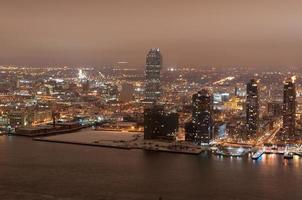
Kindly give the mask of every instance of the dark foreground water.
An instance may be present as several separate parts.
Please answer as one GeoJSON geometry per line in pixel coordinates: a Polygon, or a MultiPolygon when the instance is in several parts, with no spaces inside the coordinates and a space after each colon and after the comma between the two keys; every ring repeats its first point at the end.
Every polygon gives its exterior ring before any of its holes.
{"type": "Polygon", "coordinates": [[[160,196],[164,200],[230,199],[239,200],[278,199],[282,200],[293,199],[302,200],[302,158],[297,157],[289,161],[283,160],[282,156],[266,155],[260,160],[255,162],[248,158],[222,158],[205,154],[198,156],[150,152],[138,150],[124,150],[39,142],[26,138],[0,136],[0,199],[38,200],[43,199],[69,199],[75,200],[79,199],[138,200],[158,200],[160,196]]]}

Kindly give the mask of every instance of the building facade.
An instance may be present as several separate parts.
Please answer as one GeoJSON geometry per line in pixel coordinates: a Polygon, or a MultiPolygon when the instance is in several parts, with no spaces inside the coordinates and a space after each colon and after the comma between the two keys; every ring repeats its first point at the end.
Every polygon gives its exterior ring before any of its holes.
{"type": "Polygon", "coordinates": [[[178,130],[178,114],[174,112],[168,112],[170,113],[165,112],[164,107],[161,105],[152,105],[151,107],[147,108],[144,109],[144,139],[174,139],[176,134],[178,130]]]}
{"type": "Polygon", "coordinates": [[[247,134],[246,132],[247,139],[251,139],[255,137],[258,131],[259,127],[259,96],[258,85],[258,81],[254,79],[251,79],[247,84],[246,90],[247,94],[246,99],[246,128],[247,134]]]}
{"type": "Polygon", "coordinates": [[[52,121],[52,112],[50,109],[40,110],[35,110],[29,109],[31,110],[14,110],[8,113],[9,123],[11,127],[15,127],[34,126],[48,123],[52,121]]]}
{"type": "Polygon", "coordinates": [[[150,50],[147,55],[146,60],[145,79],[145,101],[148,102],[157,102],[159,99],[161,94],[160,81],[160,71],[162,67],[162,57],[159,49],[157,48],[153,48],[155,49],[150,49],[150,50]]]}
{"type": "Polygon", "coordinates": [[[290,79],[289,79],[284,82],[283,99],[283,135],[285,140],[292,139],[294,139],[295,135],[295,123],[296,103],[296,93],[294,81],[290,79]]]}
{"type": "Polygon", "coordinates": [[[191,141],[192,141],[199,144],[204,143],[209,143],[213,136],[213,97],[212,93],[208,90],[204,89],[193,95],[192,100],[192,122],[187,124],[186,127],[186,140],[191,141]]]}

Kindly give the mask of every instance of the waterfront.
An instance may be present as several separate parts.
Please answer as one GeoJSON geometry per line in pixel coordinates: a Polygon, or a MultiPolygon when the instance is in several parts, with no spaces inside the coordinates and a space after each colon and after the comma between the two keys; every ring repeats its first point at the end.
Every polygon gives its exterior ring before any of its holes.
{"type": "Polygon", "coordinates": [[[192,143],[182,141],[178,142],[167,140],[144,140],[143,132],[123,131],[102,131],[90,129],[87,128],[80,131],[67,134],[53,135],[53,136],[34,138],[34,140],[48,142],[63,143],[70,144],[95,146],[112,148],[129,149],[138,149],[154,151],[160,151],[164,152],[177,153],[192,154],[197,155],[208,148],[202,148],[201,146],[192,144],[192,143]]]}
{"type": "Polygon", "coordinates": [[[28,138],[0,136],[0,199],[7,199],[130,199],[135,199],[157,200],[160,196],[165,200],[174,199],[178,200],[185,199],[289,199],[302,199],[302,193],[300,187],[302,179],[302,159],[296,156],[291,160],[284,160],[283,156],[273,155],[264,155],[261,159],[254,161],[247,157],[241,158],[228,158],[204,154],[198,156],[178,154],[174,154],[135,150],[128,151],[116,149],[40,142],[32,140],[28,138]]]}

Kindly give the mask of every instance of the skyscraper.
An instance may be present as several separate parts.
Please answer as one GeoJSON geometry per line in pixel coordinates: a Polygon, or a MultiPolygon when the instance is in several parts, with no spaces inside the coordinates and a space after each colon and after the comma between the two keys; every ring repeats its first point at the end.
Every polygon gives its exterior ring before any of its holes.
{"type": "Polygon", "coordinates": [[[146,58],[145,81],[145,98],[146,102],[157,102],[159,99],[161,94],[160,87],[160,72],[162,65],[162,57],[159,49],[157,48],[152,48],[148,53],[146,58]]]}
{"type": "Polygon", "coordinates": [[[284,82],[284,88],[283,93],[284,97],[283,102],[283,138],[287,140],[288,139],[294,139],[295,135],[295,122],[296,102],[296,93],[294,81],[295,80],[289,79],[284,82]]]}
{"type": "Polygon", "coordinates": [[[178,114],[175,112],[165,112],[164,110],[164,106],[162,105],[157,105],[155,104],[148,108],[145,108],[144,113],[144,139],[174,139],[177,131],[178,131],[178,114]]]}
{"type": "Polygon", "coordinates": [[[254,79],[251,79],[247,84],[246,93],[247,91],[246,104],[246,123],[247,139],[250,139],[255,137],[257,133],[259,126],[259,100],[258,85],[258,81],[254,79]]]}
{"type": "Polygon", "coordinates": [[[192,100],[192,121],[191,126],[193,127],[190,127],[189,123],[186,132],[186,140],[190,140],[197,143],[209,143],[213,136],[212,134],[213,128],[213,116],[212,118],[213,110],[213,97],[212,93],[208,90],[207,89],[203,89],[197,93],[193,95],[192,100]]]}

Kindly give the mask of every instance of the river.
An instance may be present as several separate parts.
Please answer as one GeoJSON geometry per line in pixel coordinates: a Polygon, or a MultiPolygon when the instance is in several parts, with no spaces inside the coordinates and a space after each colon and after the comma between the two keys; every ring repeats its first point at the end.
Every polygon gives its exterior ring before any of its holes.
{"type": "Polygon", "coordinates": [[[204,153],[199,156],[153,152],[138,150],[125,150],[105,148],[52,143],[33,141],[29,138],[6,136],[0,136],[0,199],[11,199],[34,200],[46,199],[75,200],[90,199],[123,200],[158,200],[161,196],[161,200],[197,200],[201,199],[220,200],[262,200],[271,199],[275,200],[294,199],[302,199],[302,159],[296,156],[291,160],[284,160],[282,156],[274,155],[265,155],[257,161],[253,161],[249,157],[237,158],[225,158],[204,153]]]}

